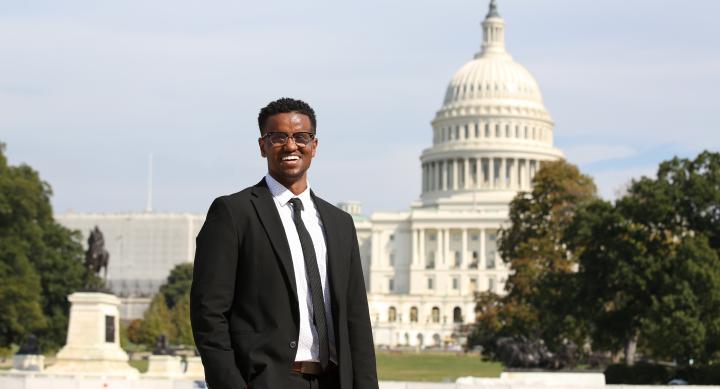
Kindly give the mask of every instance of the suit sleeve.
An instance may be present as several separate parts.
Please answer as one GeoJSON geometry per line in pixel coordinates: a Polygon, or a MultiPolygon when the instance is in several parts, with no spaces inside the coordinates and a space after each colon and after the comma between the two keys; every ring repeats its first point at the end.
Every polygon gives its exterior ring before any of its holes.
{"type": "Polygon", "coordinates": [[[212,389],[235,389],[245,387],[246,383],[235,363],[235,358],[231,343],[228,320],[234,297],[238,256],[238,235],[227,205],[222,197],[215,200],[210,207],[206,220],[196,240],[196,252],[194,262],[193,278],[190,295],[190,314],[194,339],[202,360],[208,385],[212,389]]]}
{"type": "Polygon", "coordinates": [[[377,389],[378,385],[374,347],[366,292],[355,226],[351,219],[352,233],[352,241],[350,270],[348,286],[348,305],[347,309],[348,330],[353,373],[353,389],[377,389]]]}

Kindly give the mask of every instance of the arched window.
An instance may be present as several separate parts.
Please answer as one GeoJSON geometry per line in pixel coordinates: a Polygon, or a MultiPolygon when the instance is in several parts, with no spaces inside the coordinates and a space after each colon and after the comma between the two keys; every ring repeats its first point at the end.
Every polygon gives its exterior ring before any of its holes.
{"type": "Polygon", "coordinates": [[[410,310],[410,321],[413,322],[418,322],[418,311],[417,307],[412,306],[410,310]]]}
{"type": "Polygon", "coordinates": [[[388,312],[388,321],[391,322],[395,322],[397,313],[396,312],[396,308],[392,306],[390,306],[388,312]]]}
{"type": "Polygon", "coordinates": [[[418,346],[422,347],[424,344],[424,337],[422,333],[418,333],[416,339],[417,337],[418,346]]]}
{"type": "Polygon", "coordinates": [[[461,308],[456,306],[453,310],[453,322],[456,323],[462,323],[463,321],[461,308]]]}
{"type": "Polygon", "coordinates": [[[441,336],[437,333],[433,335],[433,338],[434,346],[438,347],[442,346],[442,343],[441,336]]]}
{"type": "Polygon", "coordinates": [[[435,323],[439,323],[440,321],[440,311],[438,307],[433,307],[431,313],[432,322],[435,323]]]}

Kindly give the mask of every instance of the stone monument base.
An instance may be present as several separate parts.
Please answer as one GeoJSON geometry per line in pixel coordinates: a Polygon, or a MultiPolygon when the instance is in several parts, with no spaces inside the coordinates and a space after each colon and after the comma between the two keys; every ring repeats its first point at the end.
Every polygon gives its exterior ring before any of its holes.
{"type": "Polygon", "coordinates": [[[13,356],[12,371],[18,371],[41,372],[44,370],[44,355],[26,354],[19,354],[13,356]]]}
{"type": "Polygon", "coordinates": [[[79,292],[71,294],[68,298],[71,303],[67,340],[66,344],[57,355],[57,362],[45,370],[49,373],[136,377],[140,373],[128,364],[129,359],[127,353],[120,347],[119,338],[119,310],[120,300],[114,295],[96,292],[79,292]]]}
{"type": "Polygon", "coordinates": [[[183,375],[183,371],[182,358],[177,356],[165,355],[151,355],[148,359],[148,371],[143,375],[150,377],[169,377],[167,378],[180,377],[183,375]]]}

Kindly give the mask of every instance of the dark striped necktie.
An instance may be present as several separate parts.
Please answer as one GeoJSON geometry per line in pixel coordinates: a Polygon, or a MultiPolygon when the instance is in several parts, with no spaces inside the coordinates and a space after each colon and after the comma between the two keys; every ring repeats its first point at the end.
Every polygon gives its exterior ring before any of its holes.
{"type": "Polygon", "coordinates": [[[310,235],[303,222],[301,216],[301,211],[303,207],[302,201],[298,198],[293,198],[288,201],[293,206],[293,220],[297,230],[302,249],[306,270],[307,279],[312,300],[313,310],[313,319],[319,339],[319,357],[322,368],[324,369],[328,366],[329,356],[328,334],[322,285],[313,242],[310,235]]]}

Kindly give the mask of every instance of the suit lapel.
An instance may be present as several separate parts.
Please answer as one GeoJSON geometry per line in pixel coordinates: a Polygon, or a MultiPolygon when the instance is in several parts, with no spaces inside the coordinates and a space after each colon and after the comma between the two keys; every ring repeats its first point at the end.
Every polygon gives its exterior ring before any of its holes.
{"type": "Polygon", "coordinates": [[[347,265],[343,265],[339,259],[342,252],[339,226],[337,222],[333,217],[330,209],[331,205],[316,196],[311,189],[311,194],[319,213],[322,222],[325,235],[328,261],[328,274],[330,282],[332,303],[333,318],[337,322],[338,314],[337,310],[340,305],[337,301],[344,301],[344,295],[342,286],[346,285],[347,281],[345,275],[347,271],[347,265]]]}
{"type": "Polygon", "coordinates": [[[253,188],[251,201],[268,236],[285,273],[287,281],[297,302],[297,291],[291,253],[286,234],[276,207],[275,203],[264,179],[253,188]]]}

